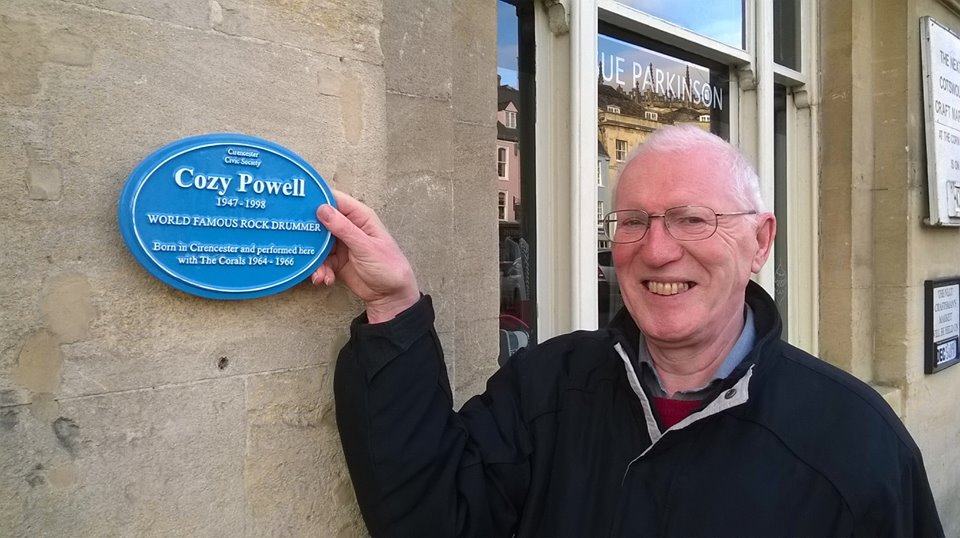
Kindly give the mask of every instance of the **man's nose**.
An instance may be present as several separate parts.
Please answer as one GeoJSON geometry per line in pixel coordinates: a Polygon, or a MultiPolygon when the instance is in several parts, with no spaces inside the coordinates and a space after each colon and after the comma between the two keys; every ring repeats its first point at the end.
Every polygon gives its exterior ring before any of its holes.
{"type": "Polygon", "coordinates": [[[683,254],[683,248],[679,241],[670,234],[662,217],[650,218],[648,231],[641,241],[637,254],[646,265],[653,267],[659,267],[679,259],[683,254]]]}

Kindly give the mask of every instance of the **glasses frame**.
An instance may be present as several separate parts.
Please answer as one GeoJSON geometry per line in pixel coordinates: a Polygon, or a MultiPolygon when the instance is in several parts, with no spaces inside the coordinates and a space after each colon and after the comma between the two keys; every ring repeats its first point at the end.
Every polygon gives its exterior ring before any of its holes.
{"type": "Polygon", "coordinates": [[[719,217],[726,216],[757,215],[759,211],[755,210],[719,213],[712,209],[706,206],[688,205],[667,208],[663,213],[657,214],[653,214],[641,209],[624,209],[611,211],[604,216],[602,223],[604,233],[611,242],[615,244],[627,244],[637,242],[643,239],[648,234],[653,218],[664,218],[664,226],[668,234],[674,239],[680,241],[699,241],[708,239],[714,235],[719,225],[719,217]],[[687,239],[676,237],[670,227],[665,218],[667,213],[675,210],[686,208],[702,208],[711,211],[715,216],[713,228],[709,234],[703,237],[693,239],[687,238],[687,239]],[[638,237],[629,241],[616,241],[610,229],[611,221],[611,216],[624,211],[633,211],[642,213],[647,215],[647,224],[642,234],[638,237]]]}

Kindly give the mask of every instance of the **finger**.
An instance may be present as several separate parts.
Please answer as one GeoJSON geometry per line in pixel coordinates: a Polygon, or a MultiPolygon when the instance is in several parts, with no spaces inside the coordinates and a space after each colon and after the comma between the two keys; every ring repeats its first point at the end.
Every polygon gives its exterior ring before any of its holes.
{"type": "Polygon", "coordinates": [[[318,285],[322,283],[327,286],[329,286],[333,284],[335,280],[335,273],[331,268],[324,264],[315,270],[311,277],[311,280],[314,285],[318,285]]]}
{"type": "Polygon", "coordinates": [[[369,235],[373,237],[384,237],[389,235],[385,227],[373,209],[346,193],[334,190],[338,211],[369,235]]]}
{"type": "Polygon", "coordinates": [[[368,239],[368,234],[360,228],[337,209],[327,204],[323,204],[317,210],[317,218],[330,232],[343,242],[350,248],[362,248],[362,246],[368,239]]]}

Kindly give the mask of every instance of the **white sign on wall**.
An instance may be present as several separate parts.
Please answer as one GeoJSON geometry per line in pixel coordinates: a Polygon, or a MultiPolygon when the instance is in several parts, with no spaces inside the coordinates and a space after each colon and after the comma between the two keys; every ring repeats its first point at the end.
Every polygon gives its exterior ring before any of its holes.
{"type": "Polygon", "coordinates": [[[929,224],[939,226],[960,226],[960,37],[949,29],[929,17],[922,17],[921,22],[922,67],[924,80],[925,115],[929,208],[929,224]]]}
{"type": "Polygon", "coordinates": [[[949,279],[929,280],[925,281],[925,373],[930,374],[935,373],[960,362],[960,278],[947,278],[949,279]]]}

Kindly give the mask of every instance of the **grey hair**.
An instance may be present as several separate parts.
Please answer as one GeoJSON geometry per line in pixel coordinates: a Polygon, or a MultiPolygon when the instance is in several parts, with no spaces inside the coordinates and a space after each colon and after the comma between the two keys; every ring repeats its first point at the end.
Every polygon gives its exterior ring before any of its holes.
{"type": "Polygon", "coordinates": [[[655,131],[640,145],[630,155],[624,168],[625,171],[633,161],[649,153],[675,153],[702,150],[707,150],[716,155],[718,168],[728,170],[733,181],[734,194],[751,209],[762,213],[767,211],[760,191],[759,178],[751,162],[739,149],[717,136],[695,126],[666,126],[655,131]]]}

